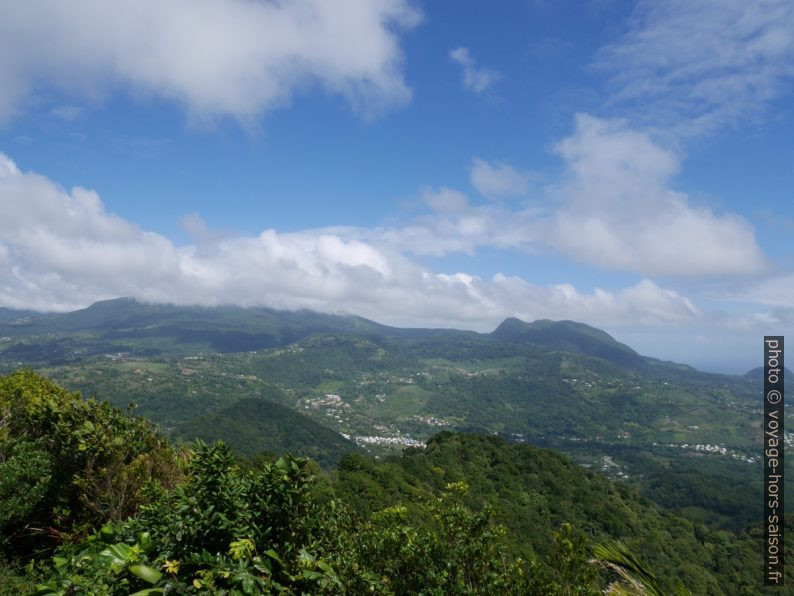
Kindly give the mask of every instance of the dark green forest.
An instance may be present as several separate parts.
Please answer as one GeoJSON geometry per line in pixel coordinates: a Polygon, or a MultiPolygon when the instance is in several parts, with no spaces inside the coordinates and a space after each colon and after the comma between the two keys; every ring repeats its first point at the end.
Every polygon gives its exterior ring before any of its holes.
{"type": "Polygon", "coordinates": [[[147,419],[65,390],[28,369],[0,378],[0,584],[8,594],[255,594],[259,593],[368,594],[598,594],[609,587],[617,594],[760,594],[760,527],[752,526],[741,532],[715,530],[660,507],[627,486],[578,465],[558,452],[489,436],[445,431],[433,437],[424,449],[415,448],[378,460],[359,452],[343,454],[335,470],[327,472],[311,460],[278,453],[239,454],[223,443],[172,446],[147,419]]]}
{"type": "Polygon", "coordinates": [[[173,433],[176,439],[187,443],[199,437],[208,442],[222,441],[236,453],[248,458],[264,453],[278,453],[283,450],[312,459],[325,468],[332,468],[347,453],[359,450],[357,446],[337,433],[307,417],[298,415],[291,409],[268,400],[257,398],[245,398],[221,410],[191,420],[179,426],[173,433]]]}
{"type": "Polygon", "coordinates": [[[254,308],[203,308],[145,304],[123,299],[98,303],[79,312],[51,315],[5,310],[0,317],[0,375],[4,372],[0,418],[0,584],[10,593],[234,592],[337,593],[490,593],[583,594],[641,584],[646,593],[673,593],[679,580],[693,594],[763,594],[760,584],[761,492],[759,372],[719,376],[643,356],[600,330],[573,321],[505,321],[491,333],[387,327],[362,318],[254,308]],[[274,516],[287,516],[295,535],[271,525],[274,516]]]}

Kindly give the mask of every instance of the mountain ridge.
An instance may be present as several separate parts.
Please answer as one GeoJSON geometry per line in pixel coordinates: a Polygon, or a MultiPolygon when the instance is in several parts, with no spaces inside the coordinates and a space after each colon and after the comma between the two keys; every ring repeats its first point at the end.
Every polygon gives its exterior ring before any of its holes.
{"type": "Polygon", "coordinates": [[[583,323],[568,320],[554,321],[547,319],[526,322],[513,317],[504,320],[490,335],[506,341],[523,342],[555,349],[597,357],[628,368],[637,369],[645,369],[648,365],[644,358],[628,346],[617,341],[604,331],[583,323]]]}
{"type": "MultiPolygon", "coordinates": [[[[186,307],[147,305],[125,300],[100,303],[75,315],[54,315],[45,323],[33,319],[23,328],[0,324],[0,371],[27,366],[41,371],[70,389],[107,399],[122,408],[132,403],[169,433],[192,419],[211,416],[196,423],[213,431],[220,419],[236,418],[228,432],[262,433],[253,419],[266,419],[276,410],[257,401],[233,405],[243,398],[266,398],[305,415],[337,433],[346,435],[371,453],[386,455],[404,446],[419,444],[440,429],[474,431],[561,449],[581,463],[637,485],[660,502],[685,509],[719,527],[739,527],[754,516],[754,470],[759,464],[755,442],[759,388],[756,382],[743,377],[711,374],[641,356],[600,329],[570,321],[524,321],[508,319],[490,333],[452,330],[398,329],[353,316],[235,307],[186,307]]],[[[327,435],[328,440],[307,439],[306,443],[333,444],[339,435],[327,435]]]]}
{"type": "MultiPolygon", "coordinates": [[[[174,346],[190,344],[221,353],[242,352],[286,346],[310,336],[320,334],[346,334],[377,339],[474,338],[532,345],[545,349],[576,353],[599,358],[628,369],[640,371],[654,370],[666,374],[702,373],[687,365],[662,361],[641,355],[602,330],[587,324],[568,320],[554,321],[547,319],[526,322],[514,317],[508,317],[489,333],[447,328],[404,328],[385,325],[353,314],[330,314],[307,310],[281,310],[263,307],[177,305],[149,303],[130,298],[117,298],[95,302],[86,308],[64,313],[34,313],[0,308],[0,335],[10,336],[79,333],[93,333],[103,341],[122,344],[156,338],[167,338],[174,346]]],[[[24,354],[27,358],[32,349],[25,345],[24,354]]],[[[45,351],[52,357],[51,346],[45,351]]]]}
{"type": "MultiPolygon", "coordinates": [[[[753,381],[763,381],[764,367],[760,366],[752,369],[745,373],[742,377],[748,380],[753,381]]],[[[784,378],[788,378],[794,380],[794,373],[788,367],[784,367],[784,378]]]]}

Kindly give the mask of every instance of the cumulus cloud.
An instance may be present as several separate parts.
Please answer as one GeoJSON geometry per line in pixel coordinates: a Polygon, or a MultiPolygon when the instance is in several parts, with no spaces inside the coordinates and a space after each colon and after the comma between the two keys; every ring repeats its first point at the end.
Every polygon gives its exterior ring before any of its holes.
{"type": "Polygon", "coordinates": [[[522,306],[517,309],[517,316],[529,320],[536,318],[568,318],[587,321],[595,319],[606,325],[621,325],[621,317],[633,325],[684,324],[699,320],[701,314],[691,301],[673,291],[664,289],[647,279],[617,292],[596,289],[591,293],[582,293],[570,284],[562,284],[549,287],[534,286],[516,277],[509,277],[497,274],[493,280],[493,286],[498,288],[499,293],[510,297],[522,306]]]}
{"type": "MultiPolygon", "coordinates": [[[[402,251],[420,255],[440,256],[451,253],[474,254],[479,247],[520,250],[529,253],[561,253],[574,259],[606,269],[629,271],[643,276],[720,277],[750,276],[764,272],[769,265],[756,241],[754,227],[735,213],[718,213],[693,203],[687,194],[673,189],[672,180],[680,167],[676,154],[661,146],[648,135],[630,128],[625,122],[578,115],[574,132],[553,147],[566,166],[563,181],[529,197],[523,204],[497,203],[471,204],[461,192],[444,187],[437,190],[423,189],[421,196],[432,212],[403,225],[387,228],[351,230],[347,232],[364,240],[388,243],[402,251]]],[[[527,176],[502,164],[475,159],[472,174],[478,172],[487,190],[504,195],[525,185],[527,176]]]]}
{"type": "Polygon", "coordinates": [[[528,209],[516,212],[501,205],[471,205],[461,192],[442,187],[438,190],[423,189],[421,196],[434,212],[417,218],[406,224],[389,227],[363,228],[352,229],[347,232],[356,237],[390,246],[404,252],[416,255],[441,256],[452,253],[474,254],[478,247],[486,246],[507,249],[533,250],[533,230],[540,210],[528,209]]]}
{"type": "Polygon", "coordinates": [[[484,92],[494,84],[499,78],[499,74],[495,71],[485,67],[477,66],[468,49],[464,47],[460,47],[449,51],[450,58],[461,66],[463,71],[463,82],[464,88],[475,93],[479,94],[484,92]]]}
{"type": "Polygon", "coordinates": [[[530,182],[533,177],[531,173],[517,170],[508,164],[499,161],[489,162],[476,157],[472,162],[470,174],[470,180],[473,187],[482,195],[489,198],[505,198],[522,196],[528,192],[530,182]]]}
{"type": "Polygon", "coordinates": [[[402,58],[397,33],[415,25],[421,16],[406,0],[286,0],[282,2],[253,2],[246,0],[172,0],[165,2],[74,0],[68,3],[46,0],[39,2],[10,2],[3,8],[0,42],[0,121],[19,111],[33,89],[59,88],[73,96],[95,100],[121,86],[134,92],[180,102],[195,119],[230,116],[246,122],[289,101],[294,92],[311,84],[347,98],[355,108],[369,114],[407,101],[411,95],[401,73],[402,58]]]}
{"type": "Polygon", "coordinates": [[[604,267],[640,272],[646,275],[666,275],[713,276],[757,273],[766,267],[765,259],[756,241],[753,227],[744,219],[734,214],[719,215],[706,208],[692,205],[687,196],[670,188],[670,179],[680,166],[675,154],[657,145],[645,134],[630,129],[623,122],[578,115],[574,134],[556,144],[556,151],[565,161],[570,176],[561,191],[563,206],[557,211],[550,226],[544,228],[544,239],[553,247],[580,260],[604,267]]]}
{"type": "Polygon", "coordinates": [[[462,211],[469,207],[468,201],[465,195],[458,191],[444,187],[437,190],[427,187],[420,190],[420,196],[423,202],[434,211],[444,213],[453,213],[462,211]]]}
{"type": "MultiPolygon", "coordinates": [[[[685,323],[700,316],[696,307],[685,298],[648,280],[616,292],[597,290],[586,294],[569,285],[537,286],[519,278],[498,274],[487,280],[465,273],[445,274],[432,271],[411,260],[387,241],[361,240],[347,230],[314,230],[284,234],[269,229],[256,236],[228,237],[180,246],[107,211],[97,193],[81,188],[65,190],[39,174],[21,172],[10,159],[0,153],[0,200],[4,211],[0,229],[0,306],[61,311],[85,306],[96,300],[127,295],[144,301],[208,305],[231,304],[294,309],[307,308],[328,312],[352,312],[391,324],[449,326],[489,329],[508,315],[529,319],[544,317],[577,319],[600,325],[620,325],[628,320],[654,324],[685,323]]],[[[205,229],[197,215],[188,221],[205,229]]]]}
{"type": "Polygon", "coordinates": [[[709,0],[694,2],[687,0],[640,0],[626,32],[616,43],[603,48],[596,59],[595,66],[610,74],[614,101],[650,125],[671,130],[680,135],[702,134],[755,115],[789,87],[794,77],[794,5],[788,0],[764,0],[760,2],[747,2],[743,0],[709,0]]]}

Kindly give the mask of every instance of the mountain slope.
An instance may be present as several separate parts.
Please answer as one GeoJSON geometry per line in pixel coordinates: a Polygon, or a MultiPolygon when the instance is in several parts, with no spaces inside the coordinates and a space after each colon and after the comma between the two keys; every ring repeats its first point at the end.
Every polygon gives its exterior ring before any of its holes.
{"type": "MultiPolygon", "coordinates": [[[[244,398],[265,398],[310,417],[316,422],[350,436],[372,453],[384,454],[425,440],[442,429],[483,432],[564,450],[579,462],[636,485],[654,499],[723,528],[741,528],[759,516],[759,395],[757,383],[742,377],[702,373],[681,365],[644,358],[598,329],[572,322],[507,320],[489,335],[469,331],[391,328],[357,317],[251,308],[211,308],[146,305],[125,299],[96,304],[82,311],[33,319],[23,326],[0,325],[0,371],[31,365],[69,388],[127,407],[131,402],[169,433],[197,417],[213,415],[244,398]]],[[[230,422],[224,430],[229,441],[238,434],[230,422]]],[[[240,430],[255,445],[258,430],[240,430]]],[[[232,413],[245,429],[250,417],[232,413]]],[[[204,428],[221,425],[215,417],[204,428]]]]}
{"type": "Polygon", "coordinates": [[[451,329],[395,328],[353,315],[331,315],[305,310],[288,311],[259,307],[248,308],[228,306],[207,307],[144,303],[128,298],[99,301],[85,309],[66,313],[46,314],[0,309],[0,337],[11,338],[0,350],[0,371],[3,360],[22,363],[79,361],[81,357],[105,353],[131,353],[145,356],[243,352],[282,347],[317,334],[350,335],[381,341],[416,343],[421,348],[421,342],[440,343],[448,346],[477,344],[477,350],[494,351],[500,343],[505,348],[519,344],[543,349],[581,354],[604,360],[624,368],[684,379],[709,377],[688,367],[646,358],[599,329],[578,322],[541,320],[528,323],[515,318],[508,318],[489,334],[451,329]]]}
{"type": "Polygon", "coordinates": [[[425,450],[412,450],[379,462],[360,456],[348,456],[340,462],[336,488],[353,509],[363,515],[400,503],[408,507],[409,516],[420,519],[427,513],[425,503],[431,502],[451,483],[464,482],[469,488],[467,504],[474,509],[489,505],[495,508],[497,517],[508,529],[509,537],[517,553],[523,556],[552,554],[550,537],[565,521],[586,532],[589,540],[595,542],[611,539],[623,540],[656,571],[668,593],[673,593],[673,580],[678,577],[694,594],[724,594],[757,593],[760,587],[760,534],[714,532],[654,505],[626,486],[611,482],[601,475],[581,468],[557,452],[526,445],[511,444],[494,437],[443,432],[430,440],[425,450]]]}
{"type": "Polygon", "coordinates": [[[86,308],[72,312],[40,315],[30,320],[27,332],[107,331],[138,328],[147,329],[151,331],[164,330],[166,334],[176,326],[183,325],[188,329],[205,330],[233,330],[269,336],[274,343],[289,343],[307,335],[319,333],[367,332],[382,326],[357,316],[329,315],[304,310],[294,311],[283,311],[258,307],[247,308],[231,306],[206,307],[143,303],[128,297],[97,302],[86,308]]]}
{"type": "Polygon", "coordinates": [[[43,316],[42,314],[34,311],[10,309],[2,307],[0,307],[0,325],[11,324],[11,326],[17,326],[29,324],[32,319],[43,316]]]}
{"type": "Polygon", "coordinates": [[[617,341],[605,332],[587,325],[571,321],[562,321],[540,320],[528,323],[515,318],[509,318],[504,321],[491,333],[492,337],[505,341],[531,344],[568,352],[583,354],[603,359],[624,367],[635,369],[646,369],[647,365],[643,357],[629,347],[617,341]]]}
{"type": "Polygon", "coordinates": [[[4,322],[0,317],[0,337],[9,337],[5,350],[0,350],[0,370],[3,360],[15,362],[52,362],[65,363],[79,360],[86,355],[121,352],[147,356],[162,355],[187,355],[243,352],[285,346],[306,337],[318,334],[352,334],[364,336],[388,335],[391,329],[354,315],[330,315],[308,311],[281,311],[265,308],[245,308],[228,306],[208,307],[147,304],[130,299],[122,298],[96,303],[85,309],[67,313],[49,314],[21,319],[17,313],[13,320],[4,322]]]}
{"type": "Polygon", "coordinates": [[[288,452],[313,459],[325,467],[333,467],[344,454],[359,450],[355,444],[334,431],[291,409],[264,399],[248,398],[239,401],[219,411],[193,419],[179,426],[173,434],[178,440],[187,441],[199,438],[208,443],[222,440],[238,453],[246,457],[250,457],[262,452],[277,454],[288,452]]]}
{"type": "MultiPolygon", "coordinates": [[[[715,532],[652,504],[627,487],[574,464],[569,458],[548,449],[510,443],[492,436],[442,432],[429,440],[426,449],[410,449],[381,461],[354,452],[343,457],[335,474],[328,476],[292,458],[249,466],[238,465],[226,446],[200,447],[188,455],[173,451],[149,422],[67,392],[29,371],[0,379],[0,412],[20,414],[4,435],[0,484],[0,578],[6,556],[50,575],[36,593],[157,591],[191,584],[212,591],[246,585],[235,578],[269,577],[255,548],[268,549],[280,568],[291,565],[280,582],[323,578],[323,574],[298,574],[315,568],[326,573],[328,590],[300,581],[300,592],[313,593],[446,593],[451,585],[466,593],[503,594],[598,594],[615,575],[592,567],[592,545],[622,539],[655,575],[659,593],[672,594],[679,579],[695,594],[761,594],[761,526],[755,524],[747,533],[715,532]],[[522,576],[535,579],[514,591],[522,576]],[[48,528],[49,532],[29,532],[32,527],[48,528]],[[52,563],[43,561],[57,547],[52,563]],[[161,489],[145,490],[153,480],[161,489]]],[[[263,400],[246,400],[229,410],[238,423],[277,417],[284,412],[263,400]]],[[[258,426],[253,437],[268,431],[258,426]]],[[[787,583],[794,581],[787,567],[787,583]]],[[[784,548],[791,550],[791,535],[784,548]]]]}
{"type": "MultiPolygon", "coordinates": [[[[741,376],[745,379],[752,382],[757,382],[761,383],[764,379],[764,367],[757,367],[752,369],[743,375],[741,376]]],[[[784,378],[789,380],[794,381],[794,374],[788,367],[784,367],[784,378]]]]}

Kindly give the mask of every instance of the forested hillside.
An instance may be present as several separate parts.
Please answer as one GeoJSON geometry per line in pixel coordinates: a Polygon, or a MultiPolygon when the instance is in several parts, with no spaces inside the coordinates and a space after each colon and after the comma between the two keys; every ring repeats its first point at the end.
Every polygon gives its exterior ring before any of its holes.
{"type": "Polygon", "coordinates": [[[657,507],[626,486],[619,485],[555,452],[490,437],[444,432],[430,440],[426,449],[413,449],[379,462],[363,454],[347,454],[330,476],[313,463],[286,455],[257,456],[246,464],[222,444],[175,449],[146,420],[69,392],[33,373],[22,371],[0,379],[0,523],[2,558],[0,581],[10,593],[60,594],[269,593],[418,593],[597,594],[612,581],[631,589],[630,579],[660,593],[686,593],[679,580],[694,594],[759,593],[759,533],[714,531],[657,507]]]}
{"type": "Polygon", "coordinates": [[[219,411],[193,419],[179,426],[174,433],[175,438],[184,442],[201,439],[209,443],[221,440],[237,453],[245,457],[251,457],[263,453],[279,453],[285,450],[293,454],[310,458],[326,468],[334,467],[343,455],[360,449],[353,443],[337,433],[307,417],[279,404],[260,398],[245,398],[219,411]]]}
{"type": "Polygon", "coordinates": [[[786,404],[785,336],[794,336],[794,0],[163,0],[0,0],[0,596],[340,595],[449,596],[794,596],[794,408],[786,404]]]}
{"type": "Polygon", "coordinates": [[[504,321],[493,333],[430,329],[398,329],[356,317],[254,308],[204,308],[146,304],[122,299],[98,303],[84,310],[58,315],[6,311],[0,321],[0,372],[30,366],[72,390],[106,399],[123,410],[134,403],[135,411],[153,421],[174,441],[225,438],[243,452],[288,450],[315,457],[326,467],[354,445],[376,456],[397,453],[406,446],[419,445],[442,429],[495,434],[512,442],[542,445],[567,453],[576,463],[632,486],[651,499],[717,529],[740,531],[760,517],[760,377],[755,372],[740,376],[706,374],[682,365],[647,358],[598,329],[570,321],[504,321]]]}
{"type": "MultiPolygon", "coordinates": [[[[464,483],[469,489],[463,503],[475,510],[491,507],[494,517],[509,528],[506,537],[510,552],[526,558],[536,556],[542,561],[553,561],[555,545],[552,536],[564,524],[571,524],[579,538],[590,545],[616,538],[624,540],[631,550],[655,569],[665,594],[673,594],[677,577],[695,594],[725,593],[730,594],[752,593],[757,587],[757,569],[761,566],[760,546],[761,527],[735,534],[710,530],[659,507],[624,485],[611,482],[599,473],[588,472],[557,452],[526,445],[514,445],[494,437],[443,432],[429,441],[426,449],[411,449],[401,456],[377,462],[363,456],[347,456],[339,465],[337,490],[357,511],[372,512],[400,503],[407,504],[410,518],[428,519],[424,504],[431,495],[440,495],[449,483],[464,483]]],[[[553,575],[557,572],[552,564],[545,570],[553,575]]]]}

